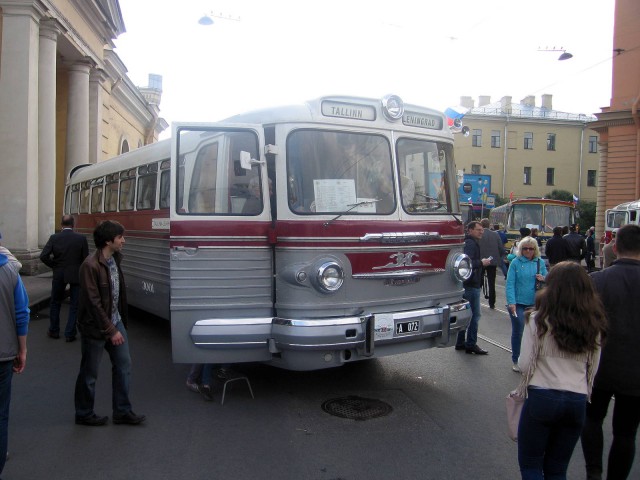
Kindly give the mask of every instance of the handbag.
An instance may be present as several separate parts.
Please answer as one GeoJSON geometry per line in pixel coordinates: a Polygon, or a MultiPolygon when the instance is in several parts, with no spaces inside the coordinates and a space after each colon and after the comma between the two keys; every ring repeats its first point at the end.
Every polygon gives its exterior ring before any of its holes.
{"type": "MultiPolygon", "coordinates": [[[[541,290],[542,289],[546,286],[545,282],[540,280],[536,279],[535,284],[535,291],[541,290]]],[[[539,274],[540,272],[540,260],[538,257],[537,266],[537,270],[536,274],[539,274]]]]}
{"type": "Polygon", "coordinates": [[[517,442],[517,436],[520,419],[525,400],[525,397],[520,394],[516,389],[507,395],[506,400],[507,426],[507,432],[510,439],[517,442]]]}
{"type": "Polygon", "coordinates": [[[509,393],[506,398],[507,429],[507,433],[510,439],[517,443],[518,437],[518,429],[523,408],[525,402],[527,389],[530,381],[533,375],[541,347],[541,343],[536,334],[534,338],[534,345],[532,357],[528,371],[524,374],[522,379],[517,388],[509,393]]]}

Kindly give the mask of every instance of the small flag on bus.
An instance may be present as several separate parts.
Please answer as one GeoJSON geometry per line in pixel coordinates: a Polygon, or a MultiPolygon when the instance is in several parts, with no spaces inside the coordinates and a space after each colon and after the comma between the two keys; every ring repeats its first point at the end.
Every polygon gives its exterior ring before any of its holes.
{"type": "Polygon", "coordinates": [[[447,117],[448,121],[448,126],[453,126],[455,120],[460,119],[470,110],[466,107],[460,106],[456,106],[454,107],[450,107],[446,109],[444,113],[447,117]]]}

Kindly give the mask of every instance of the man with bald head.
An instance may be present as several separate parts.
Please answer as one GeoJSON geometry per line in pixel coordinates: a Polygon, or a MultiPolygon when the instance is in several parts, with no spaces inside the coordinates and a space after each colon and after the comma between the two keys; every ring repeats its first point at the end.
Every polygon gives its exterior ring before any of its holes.
{"type": "Polygon", "coordinates": [[[60,313],[61,305],[64,300],[67,284],[70,288],[70,305],[68,318],[64,333],[67,342],[75,341],[77,333],[76,326],[79,292],[79,267],[88,255],[88,243],[86,237],[73,231],[74,225],[74,218],[70,215],[63,215],[61,222],[62,232],[51,235],[40,256],[40,260],[53,270],[52,288],[50,306],[50,324],[47,334],[49,338],[58,339],[60,330],[60,313]]]}

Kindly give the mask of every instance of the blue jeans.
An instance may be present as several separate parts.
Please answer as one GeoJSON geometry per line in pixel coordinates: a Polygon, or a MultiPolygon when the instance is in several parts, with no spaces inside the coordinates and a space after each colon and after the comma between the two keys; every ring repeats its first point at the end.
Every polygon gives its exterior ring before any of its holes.
{"type": "Polygon", "coordinates": [[[586,405],[586,395],[573,392],[529,387],[528,394],[522,412],[518,430],[518,459],[522,480],[566,480],[566,472],[575,446],[580,436],[585,419],[586,405]]]}
{"type": "Polygon", "coordinates": [[[505,263],[503,259],[499,259],[501,260],[498,260],[501,270],[504,275],[505,279],[506,279],[508,271],[509,266],[505,263]]]}
{"type": "MultiPolygon", "coordinates": [[[[53,334],[59,334],[60,326],[60,312],[62,303],[64,299],[67,282],[64,281],[64,274],[62,271],[54,272],[52,283],[52,290],[50,304],[50,322],[49,331],[53,334]]],[[[76,324],[79,295],[79,284],[70,284],[70,307],[67,322],[64,333],[66,339],[77,336],[76,324]]]]}
{"type": "Polygon", "coordinates": [[[8,425],[11,391],[11,384],[13,373],[13,361],[4,361],[0,363],[0,474],[2,473],[6,460],[8,437],[8,425]]]}
{"type": "Polygon", "coordinates": [[[607,469],[607,479],[615,480],[628,478],[634,459],[636,447],[635,441],[640,422],[640,396],[630,396],[616,392],[606,391],[594,388],[592,394],[591,403],[587,405],[586,420],[582,433],[582,447],[585,459],[587,474],[592,476],[591,478],[601,478],[603,470],[603,431],[602,426],[608,410],[611,399],[615,392],[615,400],[612,419],[613,433],[613,439],[609,453],[607,469]]]}
{"type": "Polygon", "coordinates": [[[102,356],[104,349],[108,352],[112,365],[112,407],[114,415],[122,415],[130,412],[132,408],[129,399],[129,389],[130,383],[131,361],[127,334],[122,322],[118,322],[117,328],[126,341],[122,344],[115,347],[110,340],[98,340],[82,336],[81,345],[82,356],[80,369],[75,386],[75,409],[77,418],[83,418],[94,414],[95,385],[102,356]]]}
{"type": "Polygon", "coordinates": [[[512,349],[512,362],[517,363],[520,355],[521,347],[521,342],[523,334],[525,316],[524,313],[526,309],[530,307],[530,306],[520,304],[516,304],[516,316],[514,316],[509,312],[512,325],[511,345],[512,349]]]}
{"type": "Polygon", "coordinates": [[[466,331],[466,342],[465,339],[465,331],[458,332],[458,335],[456,345],[460,346],[464,345],[466,348],[470,348],[476,345],[477,341],[477,337],[479,320],[481,315],[480,310],[480,304],[481,288],[465,287],[463,297],[466,300],[470,302],[472,317],[466,331]]]}

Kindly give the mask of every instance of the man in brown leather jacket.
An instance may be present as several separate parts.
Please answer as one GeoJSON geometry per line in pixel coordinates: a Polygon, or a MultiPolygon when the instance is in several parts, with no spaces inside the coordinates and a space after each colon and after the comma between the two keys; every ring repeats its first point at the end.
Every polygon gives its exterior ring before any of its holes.
{"type": "Polygon", "coordinates": [[[128,338],[125,326],[127,318],[127,305],[124,278],[120,267],[121,251],[125,243],[123,226],[117,222],[107,220],[96,227],[93,233],[96,252],[85,259],[80,268],[80,294],[78,314],[78,326],[81,336],[82,359],[75,387],[75,421],[77,425],[96,426],[106,425],[108,416],[99,416],[94,413],[95,384],[103,351],[107,349],[112,363],[112,389],[113,423],[118,424],[127,424],[134,425],[142,423],[145,419],[145,415],[138,415],[133,412],[129,398],[129,383],[131,367],[128,338]]]}

